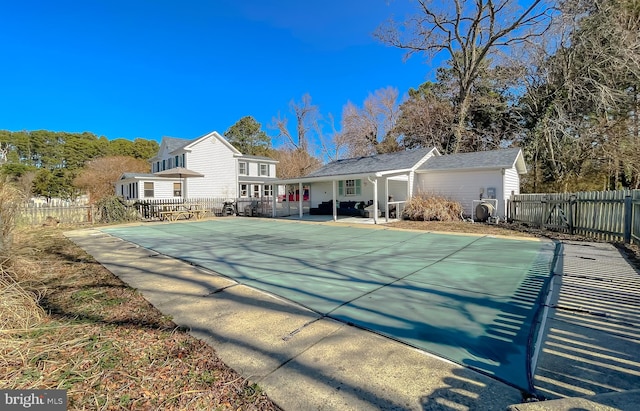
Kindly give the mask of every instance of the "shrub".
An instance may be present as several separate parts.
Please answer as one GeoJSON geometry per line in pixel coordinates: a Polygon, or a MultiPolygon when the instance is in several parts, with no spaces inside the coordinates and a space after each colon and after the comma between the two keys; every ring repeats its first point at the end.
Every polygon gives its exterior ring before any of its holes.
{"type": "Polygon", "coordinates": [[[128,205],[120,198],[116,196],[109,196],[101,198],[97,203],[97,218],[100,223],[116,223],[134,221],[138,219],[138,214],[136,209],[128,205]]]}
{"type": "Polygon", "coordinates": [[[0,254],[6,253],[12,244],[13,232],[16,225],[16,217],[19,211],[19,207],[23,201],[23,196],[21,192],[13,183],[9,182],[8,177],[0,178],[0,254]]]}
{"type": "Polygon", "coordinates": [[[13,242],[13,232],[15,228],[16,217],[23,200],[22,192],[6,178],[0,178],[0,304],[0,330],[25,329],[37,324],[43,316],[43,310],[37,305],[37,297],[23,288],[16,273],[18,268],[28,273],[30,267],[22,261],[17,261],[11,250],[13,242]]]}
{"type": "Polygon", "coordinates": [[[414,196],[406,203],[403,213],[403,217],[410,220],[421,221],[457,221],[462,219],[461,215],[463,211],[462,205],[458,202],[452,200],[445,197],[432,194],[421,193],[414,196]]]}

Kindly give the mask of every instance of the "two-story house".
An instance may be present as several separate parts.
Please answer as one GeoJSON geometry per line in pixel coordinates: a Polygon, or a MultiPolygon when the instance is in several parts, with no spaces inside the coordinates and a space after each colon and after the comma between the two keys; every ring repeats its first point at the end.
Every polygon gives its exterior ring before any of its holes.
{"type": "Polygon", "coordinates": [[[270,158],[244,155],[219,134],[215,131],[192,140],[163,137],[157,156],[151,159],[151,173],[124,173],[115,184],[116,194],[129,200],[176,199],[219,198],[234,200],[241,198],[264,197],[271,198],[273,194],[277,161],[270,158]]]}

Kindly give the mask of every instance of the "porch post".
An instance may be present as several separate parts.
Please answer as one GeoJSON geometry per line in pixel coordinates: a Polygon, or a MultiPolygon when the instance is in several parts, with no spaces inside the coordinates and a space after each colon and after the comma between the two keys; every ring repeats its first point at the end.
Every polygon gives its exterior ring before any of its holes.
{"type": "Polygon", "coordinates": [[[374,224],[377,224],[378,222],[378,181],[377,177],[373,180],[374,196],[374,212],[373,216],[374,220],[374,224]]]}
{"type": "Polygon", "coordinates": [[[389,222],[389,202],[388,204],[389,196],[389,180],[387,176],[385,179],[385,222],[389,222]]]}
{"type": "Polygon", "coordinates": [[[332,180],[332,211],[333,221],[337,221],[336,196],[337,198],[337,187],[336,180],[332,180]]]}
{"type": "Polygon", "coordinates": [[[299,218],[302,219],[303,217],[303,192],[302,188],[303,188],[302,182],[299,182],[298,185],[299,205],[298,203],[299,209],[299,218]]]}
{"type": "Polygon", "coordinates": [[[275,218],[277,213],[276,214],[277,200],[277,194],[279,190],[279,185],[273,184],[272,185],[272,200],[271,198],[272,204],[272,218],[275,218]]]}

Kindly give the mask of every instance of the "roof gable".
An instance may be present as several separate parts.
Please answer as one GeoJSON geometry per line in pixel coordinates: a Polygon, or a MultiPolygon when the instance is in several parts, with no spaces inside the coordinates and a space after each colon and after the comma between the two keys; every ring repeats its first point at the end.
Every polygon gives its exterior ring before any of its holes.
{"type": "Polygon", "coordinates": [[[526,173],[526,168],[522,152],[520,148],[511,148],[498,150],[464,153],[452,154],[432,157],[421,166],[417,171],[438,171],[470,169],[489,169],[510,168],[515,167],[520,174],[526,173]]]}
{"type": "Polygon", "coordinates": [[[209,139],[214,139],[220,142],[230,150],[233,154],[238,155],[243,154],[238,150],[223,137],[215,131],[214,131],[193,140],[189,142],[183,148],[187,150],[192,149],[196,145],[202,141],[209,139]]]}
{"type": "Polygon", "coordinates": [[[414,167],[426,156],[436,149],[432,147],[427,149],[417,149],[377,155],[338,160],[327,164],[305,177],[325,177],[342,175],[374,173],[387,171],[400,170],[406,170],[414,167]]]}
{"type": "Polygon", "coordinates": [[[158,153],[152,160],[160,158],[165,152],[170,154],[179,150],[190,150],[197,144],[209,138],[215,139],[219,141],[235,155],[243,155],[239,151],[218,133],[214,131],[192,140],[170,137],[163,137],[161,143],[158,153]]]}

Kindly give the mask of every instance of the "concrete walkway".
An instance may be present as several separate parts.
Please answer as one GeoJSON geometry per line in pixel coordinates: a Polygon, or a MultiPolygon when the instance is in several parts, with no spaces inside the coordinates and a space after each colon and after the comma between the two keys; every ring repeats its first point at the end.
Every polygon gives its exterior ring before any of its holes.
{"type": "MultiPolygon", "coordinates": [[[[273,401],[286,410],[358,410],[373,409],[424,410],[503,410],[514,404],[514,410],[567,409],[567,399],[520,405],[521,393],[516,389],[483,375],[394,341],[324,317],[283,300],[201,270],[188,264],[159,255],[93,229],[86,229],[66,233],[68,237],[125,282],[142,293],[146,299],[181,326],[188,327],[193,335],[211,344],[224,362],[252,382],[258,383],[273,401]],[[542,406],[546,408],[520,408],[542,406]]],[[[550,399],[625,390],[639,386],[638,337],[638,282],[628,288],[617,282],[623,272],[625,285],[638,280],[638,275],[613,247],[600,244],[588,248],[582,243],[566,244],[546,325],[545,343],[539,354],[535,383],[539,393],[550,399]],[[596,304],[595,294],[615,313],[615,318],[603,317],[600,312],[588,313],[579,310],[569,313],[566,307],[577,301],[573,281],[584,280],[602,254],[608,259],[601,264],[603,272],[616,281],[601,289],[603,281],[585,284],[587,296],[580,299],[596,304]],[[592,316],[605,325],[595,326],[592,316]],[[576,250],[584,250],[588,258],[578,254],[576,250]],[[576,374],[578,369],[584,370],[586,375],[576,374]],[[567,375],[577,377],[568,382],[567,375]]],[[[578,409],[624,409],[628,408],[585,408],[578,409]]]]}

